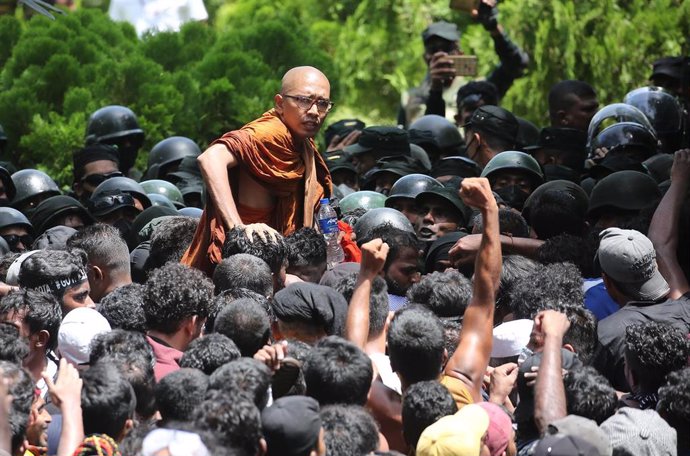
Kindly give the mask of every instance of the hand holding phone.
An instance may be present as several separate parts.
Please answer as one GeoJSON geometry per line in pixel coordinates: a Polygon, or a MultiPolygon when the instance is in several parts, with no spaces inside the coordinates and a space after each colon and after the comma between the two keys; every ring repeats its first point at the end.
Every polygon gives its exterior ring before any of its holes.
{"type": "Polygon", "coordinates": [[[473,55],[451,55],[446,58],[453,60],[453,66],[455,70],[456,76],[471,76],[473,77],[477,75],[477,56],[473,55]]]}

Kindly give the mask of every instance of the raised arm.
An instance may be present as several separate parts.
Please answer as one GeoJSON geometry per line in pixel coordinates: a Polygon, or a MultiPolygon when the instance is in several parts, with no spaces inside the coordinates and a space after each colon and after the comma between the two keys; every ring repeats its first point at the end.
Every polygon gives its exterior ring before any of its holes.
{"type": "Polygon", "coordinates": [[[678,262],[677,253],[679,234],[679,221],[681,208],[687,196],[690,183],[690,148],[676,151],[671,172],[671,185],[655,212],[648,231],[648,235],[656,250],[658,267],[660,271],[668,283],[671,289],[669,297],[673,299],[677,299],[690,290],[690,286],[678,262]]]}
{"type": "Polygon", "coordinates": [[[375,239],[364,244],[361,249],[362,253],[362,258],[359,275],[349,305],[345,329],[345,338],[359,347],[364,351],[367,343],[369,331],[370,295],[373,281],[383,268],[389,251],[389,246],[380,239],[375,239]]]}
{"type": "Polygon", "coordinates": [[[207,149],[197,158],[202,175],[212,203],[218,212],[226,228],[230,229],[239,224],[242,224],[229,183],[229,177],[228,170],[233,167],[237,166],[238,162],[236,158],[228,149],[224,144],[214,144],[207,149]]]}
{"type": "Polygon", "coordinates": [[[543,337],[544,343],[541,362],[536,381],[534,394],[535,400],[535,423],[542,434],[552,421],[565,417],[567,413],[565,390],[563,382],[561,349],[564,336],[569,327],[569,322],[566,315],[553,310],[548,310],[540,313],[535,319],[535,330],[543,337]]]}
{"type": "Polygon", "coordinates": [[[70,456],[73,454],[84,438],[81,403],[81,392],[83,383],[76,368],[69,364],[62,358],[59,367],[57,380],[54,384],[51,377],[44,371],[43,378],[48,387],[52,402],[59,407],[62,414],[62,428],[59,441],[57,456],[70,456]]]}
{"type": "Polygon", "coordinates": [[[465,204],[480,210],[484,221],[482,237],[475,265],[475,272],[472,298],[464,313],[463,322],[458,348],[446,366],[445,374],[459,379],[467,385],[475,401],[480,401],[483,377],[487,367],[492,347],[492,333],[496,292],[498,288],[501,269],[501,245],[499,237],[498,208],[487,178],[465,178],[462,183],[460,194],[465,204]]]}

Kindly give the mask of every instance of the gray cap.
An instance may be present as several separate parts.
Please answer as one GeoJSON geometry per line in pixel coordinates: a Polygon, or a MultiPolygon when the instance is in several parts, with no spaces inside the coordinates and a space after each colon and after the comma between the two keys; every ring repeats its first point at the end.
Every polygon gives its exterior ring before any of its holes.
{"type": "Polygon", "coordinates": [[[618,228],[609,228],[600,233],[600,244],[597,254],[597,258],[603,272],[615,282],[627,296],[637,300],[654,301],[664,297],[670,290],[669,285],[659,271],[656,262],[656,253],[652,242],[640,232],[633,230],[625,230],[618,228]]]}
{"type": "Polygon", "coordinates": [[[460,34],[457,25],[449,22],[442,21],[433,23],[422,32],[422,37],[425,44],[433,36],[439,37],[448,41],[458,41],[460,38],[460,34]]]}
{"type": "Polygon", "coordinates": [[[595,421],[576,415],[568,415],[566,417],[556,420],[549,424],[547,429],[549,434],[564,434],[579,437],[589,443],[596,448],[596,452],[591,456],[611,456],[613,451],[611,443],[607,435],[599,427],[595,421]]]}
{"type": "Polygon", "coordinates": [[[613,416],[609,418],[601,424],[601,428],[608,436],[614,449],[621,448],[634,455],[658,456],[669,456],[677,454],[677,433],[655,410],[640,410],[628,407],[623,407],[613,416]]]}

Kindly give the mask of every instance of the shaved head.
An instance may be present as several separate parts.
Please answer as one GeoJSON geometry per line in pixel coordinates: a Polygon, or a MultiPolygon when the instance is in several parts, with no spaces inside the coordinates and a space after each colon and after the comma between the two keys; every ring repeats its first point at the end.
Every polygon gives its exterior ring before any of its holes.
{"type": "Polygon", "coordinates": [[[282,79],[281,90],[274,98],[276,112],[295,138],[299,141],[315,137],[332,106],[330,102],[330,83],[325,75],[318,69],[308,66],[294,67],[286,72],[282,79]]]}
{"type": "Polygon", "coordinates": [[[321,84],[326,84],[330,91],[330,84],[326,76],[319,69],[309,66],[301,66],[299,67],[294,67],[286,72],[282,79],[281,88],[281,93],[285,94],[297,90],[305,85],[316,83],[321,84]]]}

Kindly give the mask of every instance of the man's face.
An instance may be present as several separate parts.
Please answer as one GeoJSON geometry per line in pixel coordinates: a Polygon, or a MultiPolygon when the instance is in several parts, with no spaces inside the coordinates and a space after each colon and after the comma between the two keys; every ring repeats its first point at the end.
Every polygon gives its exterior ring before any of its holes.
{"type": "Polygon", "coordinates": [[[80,215],[76,211],[71,213],[67,213],[60,216],[55,219],[55,225],[60,225],[70,227],[79,230],[85,226],[85,222],[80,215]]]}
{"type": "Polygon", "coordinates": [[[420,216],[422,209],[415,199],[411,198],[393,198],[389,204],[388,202],[388,207],[395,209],[404,214],[414,227],[415,226],[420,216]]]}
{"type": "Polygon", "coordinates": [[[576,96],[572,96],[574,101],[571,107],[566,111],[564,127],[578,129],[576,130],[587,131],[591,120],[596,113],[599,105],[597,98],[593,97],[580,98],[576,96]]]}
{"type": "Polygon", "coordinates": [[[330,109],[324,109],[326,103],[330,102],[330,84],[326,78],[310,72],[304,72],[304,74],[297,76],[288,87],[284,88],[284,93],[276,95],[275,99],[276,109],[282,120],[294,137],[300,140],[312,138],[318,133],[330,109]]]}
{"type": "Polygon", "coordinates": [[[88,199],[98,185],[111,177],[121,176],[116,163],[109,160],[98,160],[84,165],[84,174],[82,180],[74,184],[74,190],[80,200],[84,201],[88,199]]]}
{"type": "Polygon", "coordinates": [[[417,221],[416,230],[419,238],[424,241],[431,242],[446,234],[460,229],[462,221],[462,215],[458,209],[451,203],[443,198],[434,196],[423,199],[420,203],[423,215],[417,221]]]}
{"type": "Polygon", "coordinates": [[[295,275],[304,281],[318,284],[321,278],[325,272],[327,266],[325,262],[321,264],[313,265],[297,266],[293,266],[286,269],[286,273],[295,275]]]}
{"type": "Polygon", "coordinates": [[[531,195],[534,189],[533,183],[529,178],[527,174],[521,171],[515,170],[506,170],[495,173],[490,180],[492,190],[498,190],[512,186],[516,186],[520,190],[531,195]]]}
{"type": "Polygon", "coordinates": [[[26,312],[22,311],[16,312],[17,311],[12,311],[7,314],[0,316],[0,321],[4,324],[9,324],[17,328],[20,337],[27,339],[30,337],[30,329],[28,325],[25,321],[26,312]]]}
{"type": "Polygon", "coordinates": [[[356,169],[359,176],[362,176],[368,171],[375,167],[377,160],[372,152],[364,152],[352,157],[352,162],[356,169]]]}
{"type": "Polygon", "coordinates": [[[434,54],[438,52],[444,52],[450,55],[458,55],[462,54],[457,41],[451,41],[435,36],[428,39],[424,44],[424,53],[423,57],[426,64],[429,65],[434,54]]]}
{"type": "Polygon", "coordinates": [[[22,226],[8,226],[0,229],[0,234],[6,241],[12,252],[24,252],[31,246],[32,240],[27,229],[22,226]]]}
{"type": "Polygon", "coordinates": [[[344,184],[349,187],[353,189],[357,189],[357,178],[356,174],[350,170],[346,169],[337,169],[331,173],[332,183],[333,181],[333,186],[338,186],[344,184]]]}
{"type": "Polygon", "coordinates": [[[393,185],[400,177],[399,175],[394,173],[388,172],[378,173],[375,182],[375,191],[384,195],[388,196],[393,185]]]}
{"type": "Polygon", "coordinates": [[[419,252],[415,249],[411,248],[406,248],[401,251],[398,257],[391,262],[388,268],[384,273],[384,277],[387,283],[389,293],[400,296],[404,296],[409,288],[420,280],[420,273],[421,269],[419,252]]]}
{"type": "Polygon", "coordinates": [[[81,307],[86,307],[95,308],[95,304],[89,295],[90,293],[90,287],[87,279],[84,281],[65,290],[63,296],[62,302],[63,314],[66,314],[73,309],[81,307]]]}
{"type": "Polygon", "coordinates": [[[46,409],[46,403],[44,399],[37,395],[37,399],[32,403],[29,424],[26,433],[26,437],[29,444],[36,446],[43,447],[47,447],[47,429],[52,420],[52,417],[46,409]]]}

